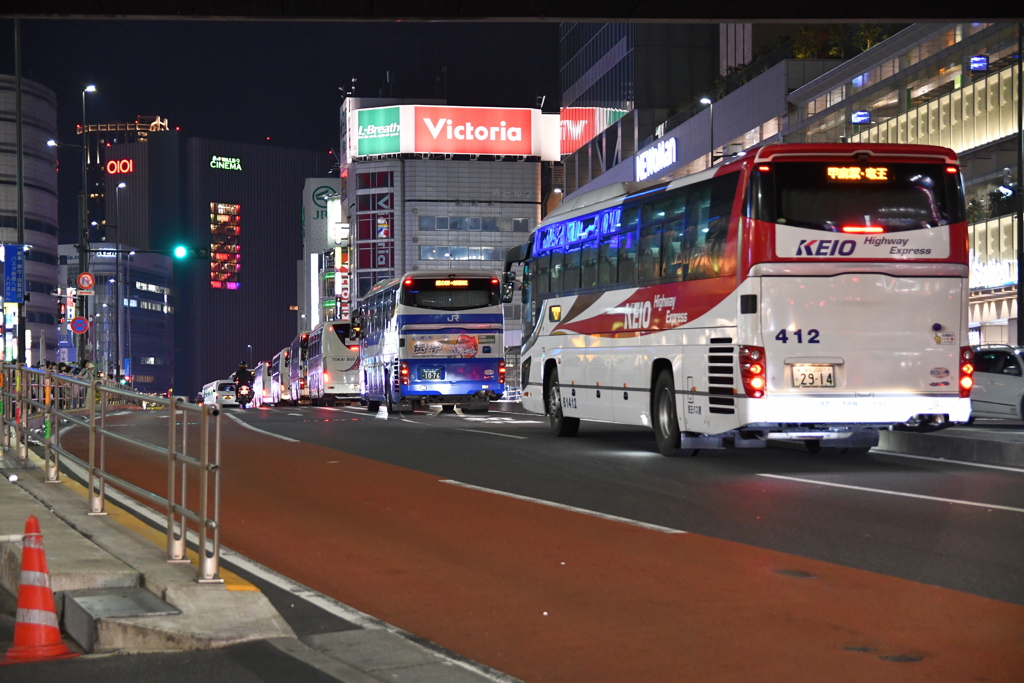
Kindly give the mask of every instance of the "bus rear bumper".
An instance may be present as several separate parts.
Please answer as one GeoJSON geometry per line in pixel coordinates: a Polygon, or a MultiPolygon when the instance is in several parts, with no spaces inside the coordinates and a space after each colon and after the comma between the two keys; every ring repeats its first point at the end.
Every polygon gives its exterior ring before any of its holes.
{"type": "Polygon", "coordinates": [[[489,388],[475,391],[471,393],[444,393],[440,391],[418,391],[414,393],[402,393],[401,401],[414,405],[424,406],[435,405],[469,405],[486,403],[502,399],[503,393],[500,389],[494,390],[489,388]]]}
{"type": "Polygon", "coordinates": [[[821,425],[833,428],[847,426],[854,428],[867,425],[888,426],[920,422],[923,416],[943,416],[946,422],[966,422],[971,414],[970,399],[956,396],[855,396],[851,397],[815,396],[770,396],[765,399],[741,399],[737,401],[737,416],[740,425],[773,425],[786,432],[800,425],[821,425]]]}

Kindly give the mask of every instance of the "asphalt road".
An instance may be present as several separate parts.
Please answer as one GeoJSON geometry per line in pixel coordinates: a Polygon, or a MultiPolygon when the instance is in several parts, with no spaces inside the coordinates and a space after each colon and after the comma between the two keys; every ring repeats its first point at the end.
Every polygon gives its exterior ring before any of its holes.
{"type": "MultiPolygon", "coordinates": [[[[396,415],[383,420],[359,407],[335,408],[298,407],[230,412],[259,429],[464,483],[936,585],[1024,605],[1024,473],[873,453],[868,457],[810,455],[800,447],[726,452],[694,458],[670,459],[659,455],[651,430],[585,421],[576,438],[560,439],[550,436],[542,416],[497,411],[485,416],[421,413],[396,415]],[[980,506],[951,503],[899,494],[990,504],[980,506]],[[821,482],[878,491],[822,486],[821,482]],[[1018,508],[996,514],[996,506],[1018,508]]],[[[1021,429],[1020,423],[995,423],[992,428],[1003,430],[1021,429]]]]}
{"type": "MultiPolygon", "coordinates": [[[[711,457],[667,459],[657,454],[650,430],[586,422],[575,439],[555,439],[540,417],[517,413],[465,416],[449,413],[382,416],[358,407],[234,410],[224,422],[224,544],[306,585],[449,649],[527,681],[718,680],[1022,680],[1024,671],[1024,472],[878,454],[862,457],[812,455],[798,448],[724,452],[711,457]]],[[[114,473],[154,487],[164,480],[162,463],[115,450],[107,460],[114,473]]],[[[167,420],[150,413],[119,418],[127,434],[160,440],[167,420]]]]}

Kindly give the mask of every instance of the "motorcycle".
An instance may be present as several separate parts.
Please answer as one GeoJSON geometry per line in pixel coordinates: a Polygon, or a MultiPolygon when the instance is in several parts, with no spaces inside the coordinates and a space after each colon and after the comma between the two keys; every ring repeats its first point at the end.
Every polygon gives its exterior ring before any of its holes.
{"type": "Polygon", "coordinates": [[[254,393],[251,385],[244,383],[238,383],[236,386],[236,400],[240,408],[244,409],[247,408],[254,398],[254,393]]]}

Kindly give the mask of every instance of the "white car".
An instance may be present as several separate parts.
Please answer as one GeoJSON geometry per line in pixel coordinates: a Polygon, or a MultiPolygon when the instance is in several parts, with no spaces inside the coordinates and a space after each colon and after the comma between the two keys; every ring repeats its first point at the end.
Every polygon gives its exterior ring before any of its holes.
{"type": "Polygon", "coordinates": [[[1015,419],[1024,419],[1024,350],[1020,347],[997,345],[975,346],[974,373],[975,384],[971,392],[972,417],[1015,419]]]}

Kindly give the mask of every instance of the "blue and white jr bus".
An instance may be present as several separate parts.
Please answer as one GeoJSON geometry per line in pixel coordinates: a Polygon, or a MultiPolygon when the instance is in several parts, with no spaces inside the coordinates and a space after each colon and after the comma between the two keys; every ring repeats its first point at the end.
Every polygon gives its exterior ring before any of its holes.
{"type": "Polygon", "coordinates": [[[505,388],[505,372],[503,329],[503,288],[498,275],[478,271],[442,272],[415,271],[398,278],[379,281],[362,300],[352,326],[360,341],[361,392],[369,411],[377,411],[382,403],[392,412],[433,405],[460,406],[466,413],[487,413],[490,401],[502,398],[505,388]]]}

